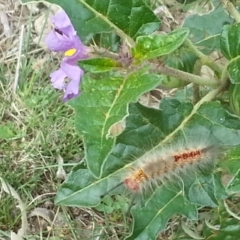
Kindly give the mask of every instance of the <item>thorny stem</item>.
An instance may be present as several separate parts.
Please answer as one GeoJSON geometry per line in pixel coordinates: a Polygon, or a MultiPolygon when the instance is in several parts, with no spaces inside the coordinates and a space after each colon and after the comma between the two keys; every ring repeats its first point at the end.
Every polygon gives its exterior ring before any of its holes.
{"type": "Polygon", "coordinates": [[[190,39],[188,39],[185,41],[185,45],[192,50],[195,54],[201,61],[203,65],[206,65],[210,67],[213,71],[218,71],[216,72],[221,73],[222,67],[212,59],[208,56],[204,54],[200,51],[197,48],[192,42],[190,39]]]}
{"type": "Polygon", "coordinates": [[[115,53],[112,52],[104,48],[103,48],[96,46],[92,46],[92,49],[90,49],[90,53],[94,55],[95,54],[97,53],[98,57],[99,55],[101,56],[109,58],[116,60],[119,60],[119,54],[115,53]]]}
{"type": "Polygon", "coordinates": [[[199,85],[210,86],[217,86],[217,84],[218,84],[216,80],[205,78],[192,74],[186,72],[173,68],[167,66],[163,64],[156,64],[152,65],[152,70],[159,72],[157,73],[168,75],[168,76],[177,78],[187,82],[194,83],[199,85]]]}
{"type": "MultiPolygon", "coordinates": [[[[184,81],[195,84],[196,85],[201,85],[215,87],[219,84],[215,79],[210,79],[198,76],[198,75],[193,74],[189,73],[173,68],[167,66],[162,63],[163,64],[155,64],[151,63],[151,70],[158,73],[167,75],[171,77],[175,77],[184,81]]],[[[105,57],[108,57],[115,60],[119,60],[119,54],[114,53],[106,49],[101,48],[97,47],[93,47],[92,52],[93,53],[97,53],[105,57]]],[[[194,49],[195,54],[200,58],[208,58],[208,56],[207,56],[198,50],[190,40],[187,40],[187,41],[189,45],[192,50],[194,49]]],[[[220,71],[222,74],[221,82],[225,81],[224,79],[228,78],[227,71],[224,67],[225,71],[220,71]]],[[[221,67],[216,64],[214,64],[210,58],[209,58],[213,64],[219,68],[221,67]]],[[[202,63],[201,59],[200,60],[202,63]]]]}
{"type": "Polygon", "coordinates": [[[227,11],[230,15],[230,16],[234,18],[237,23],[240,23],[240,15],[239,13],[231,1],[227,0],[222,0],[222,3],[225,7],[227,11]]]}

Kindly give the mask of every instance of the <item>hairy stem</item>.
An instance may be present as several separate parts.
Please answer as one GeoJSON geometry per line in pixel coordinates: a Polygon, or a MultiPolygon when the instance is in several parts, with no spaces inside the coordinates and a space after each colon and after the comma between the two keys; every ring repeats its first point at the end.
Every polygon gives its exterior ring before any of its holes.
{"type": "Polygon", "coordinates": [[[187,82],[194,83],[199,85],[210,86],[217,86],[218,82],[214,79],[210,79],[201,77],[196,75],[185,72],[174,68],[169,67],[163,64],[155,64],[153,65],[152,66],[152,70],[161,74],[167,75],[168,76],[177,78],[187,82]]]}
{"type": "Polygon", "coordinates": [[[185,42],[185,44],[188,48],[192,50],[192,51],[201,61],[203,65],[206,65],[210,67],[213,71],[218,71],[216,72],[221,73],[222,66],[215,62],[214,61],[213,59],[208,56],[204,54],[200,51],[197,48],[191,41],[192,40],[188,39],[185,42]]]}
{"type": "Polygon", "coordinates": [[[101,57],[105,57],[110,58],[115,60],[119,60],[119,54],[114,53],[104,48],[103,48],[96,46],[92,46],[92,49],[91,47],[89,51],[91,52],[90,53],[94,56],[95,54],[98,58],[99,54],[101,57]]]}
{"type": "Polygon", "coordinates": [[[227,89],[229,86],[229,77],[227,69],[228,65],[229,64],[226,64],[223,69],[221,77],[221,82],[222,90],[227,89]]]}
{"type": "Polygon", "coordinates": [[[222,0],[222,2],[225,7],[227,11],[230,15],[230,16],[234,18],[237,23],[240,23],[240,15],[239,13],[231,1],[227,0],[222,0]]]}
{"type": "MultiPolygon", "coordinates": [[[[193,84],[193,102],[194,104],[198,102],[201,98],[200,96],[200,92],[199,85],[195,84],[193,84]]],[[[198,59],[195,64],[194,66],[194,70],[193,73],[197,75],[200,75],[201,71],[202,64],[201,63],[200,59],[198,59]]]]}
{"type": "Polygon", "coordinates": [[[199,85],[195,84],[193,84],[193,104],[197,103],[201,98],[199,89],[199,85]]]}

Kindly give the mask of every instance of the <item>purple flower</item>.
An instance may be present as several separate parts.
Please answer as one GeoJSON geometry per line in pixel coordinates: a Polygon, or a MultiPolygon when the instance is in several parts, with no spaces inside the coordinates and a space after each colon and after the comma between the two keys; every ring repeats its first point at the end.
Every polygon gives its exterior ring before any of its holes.
{"type": "Polygon", "coordinates": [[[48,46],[50,50],[57,52],[64,52],[64,58],[61,64],[59,69],[54,72],[50,74],[52,84],[54,88],[59,89],[64,91],[64,95],[63,100],[66,101],[70,99],[79,95],[79,85],[83,74],[83,70],[77,65],[77,61],[88,57],[87,53],[87,49],[85,45],[81,41],[76,32],[70,20],[64,11],[61,11],[51,18],[54,28],[46,37],[45,41],[48,46]]]}

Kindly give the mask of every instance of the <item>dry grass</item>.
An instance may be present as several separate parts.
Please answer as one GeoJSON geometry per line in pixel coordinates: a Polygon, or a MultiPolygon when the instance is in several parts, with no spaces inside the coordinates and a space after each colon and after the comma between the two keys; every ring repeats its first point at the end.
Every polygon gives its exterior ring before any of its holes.
{"type": "Polygon", "coordinates": [[[62,180],[63,175],[59,175],[58,159],[62,159],[63,170],[69,172],[72,166],[82,158],[81,147],[81,139],[75,134],[71,108],[62,104],[61,97],[49,84],[49,75],[59,62],[54,60],[55,56],[48,52],[43,43],[44,36],[49,28],[47,18],[50,10],[45,6],[37,11],[36,7],[32,10],[15,2],[5,0],[0,3],[1,26],[0,30],[1,38],[1,46],[0,57],[1,61],[0,72],[0,95],[1,99],[0,104],[1,119],[0,128],[0,159],[1,163],[0,170],[0,175],[2,182],[0,189],[0,239],[8,239],[13,232],[18,232],[20,228],[26,230],[29,237],[35,235],[34,239],[45,237],[47,240],[52,234],[64,239],[66,235],[72,239],[78,238],[72,223],[75,218],[69,216],[70,209],[64,209],[54,206],[54,198],[57,189],[62,180]],[[20,200],[24,203],[24,208],[20,210],[17,206],[20,200]],[[22,215],[27,216],[27,223],[23,222],[22,215]],[[68,234],[55,229],[69,230],[68,234]],[[43,18],[45,22],[45,27],[42,23],[43,18]]]}

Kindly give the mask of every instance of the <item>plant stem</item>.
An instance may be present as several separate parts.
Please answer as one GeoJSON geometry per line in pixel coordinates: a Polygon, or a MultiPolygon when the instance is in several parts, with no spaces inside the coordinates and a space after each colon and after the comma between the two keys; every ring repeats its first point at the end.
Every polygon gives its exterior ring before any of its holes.
{"type": "Polygon", "coordinates": [[[224,88],[221,90],[227,89],[229,86],[229,77],[227,69],[228,65],[229,64],[226,64],[223,69],[221,77],[221,86],[224,88]]]}
{"type": "MultiPolygon", "coordinates": [[[[194,104],[198,102],[201,98],[200,96],[199,85],[195,84],[193,84],[193,102],[194,104]]],[[[194,70],[193,73],[199,76],[201,72],[201,70],[202,64],[200,59],[198,59],[195,64],[194,66],[194,70]]]]}
{"type": "Polygon", "coordinates": [[[185,72],[174,68],[169,67],[163,64],[154,64],[156,65],[152,65],[152,69],[155,73],[157,71],[158,73],[163,74],[168,76],[177,78],[187,82],[194,83],[199,85],[210,86],[217,86],[218,82],[216,80],[204,78],[196,75],[185,72]]]}
{"type": "Polygon", "coordinates": [[[237,23],[240,23],[240,15],[236,8],[235,7],[231,2],[232,1],[226,0],[222,0],[222,2],[225,7],[227,11],[230,15],[230,16],[234,18],[237,23]]]}
{"type": "Polygon", "coordinates": [[[186,39],[185,44],[188,48],[192,50],[195,55],[200,59],[203,65],[206,65],[210,67],[213,71],[218,71],[216,72],[221,73],[222,66],[217,63],[212,59],[208,56],[204,54],[200,51],[197,48],[192,42],[190,39],[186,39]]]}
{"type": "Polygon", "coordinates": [[[222,83],[227,82],[228,78],[228,71],[227,70],[228,64],[226,64],[223,69],[221,77],[221,81],[222,83]]]}
{"type": "Polygon", "coordinates": [[[114,53],[104,48],[103,48],[96,46],[92,46],[91,50],[90,48],[90,53],[94,55],[95,53],[98,57],[99,55],[101,56],[109,58],[116,60],[119,60],[119,54],[114,53]]]}
{"type": "Polygon", "coordinates": [[[195,84],[193,84],[193,104],[197,103],[201,98],[199,89],[199,85],[195,84]]]}
{"type": "Polygon", "coordinates": [[[207,94],[198,102],[196,104],[194,107],[192,112],[191,113],[184,121],[188,121],[192,116],[193,115],[195,114],[201,105],[205,102],[211,101],[213,99],[225,88],[225,83],[222,83],[218,88],[211,91],[207,94]]]}

